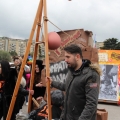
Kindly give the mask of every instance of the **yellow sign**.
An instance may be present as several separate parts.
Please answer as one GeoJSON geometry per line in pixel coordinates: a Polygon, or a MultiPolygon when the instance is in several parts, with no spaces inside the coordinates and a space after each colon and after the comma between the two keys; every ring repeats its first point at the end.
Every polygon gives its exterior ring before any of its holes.
{"type": "Polygon", "coordinates": [[[101,77],[100,91],[99,95],[99,99],[104,100],[109,100],[116,101],[120,106],[120,50],[99,50],[98,53],[99,59],[99,63],[101,67],[103,73],[101,77]]]}
{"type": "Polygon", "coordinates": [[[120,63],[120,50],[99,50],[98,54],[99,58],[99,64],[114,64],[119,65],[120,63]]]}

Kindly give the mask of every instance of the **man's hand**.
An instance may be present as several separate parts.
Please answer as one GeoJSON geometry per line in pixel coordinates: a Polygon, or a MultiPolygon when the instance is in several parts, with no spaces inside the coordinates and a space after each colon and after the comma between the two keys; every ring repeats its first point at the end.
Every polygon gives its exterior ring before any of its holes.
{"type": "Polygon", "coordinates": [[[49,80],[50,84],[52,83],[52,79],[50,77],[46,77],[46,82],[48,82],[49,80]]]}
{"type": "Polygon", "coordinates": [[[34,90],[29,90],[29,92],[32,96],[34,94],[34,90]]]}
{"type": "Polygon", "coordinates": [[[42,81],[41,83],[40,81],[37,85],[36,83],[36,87],[42,87],[43,85],[42,81]]]}

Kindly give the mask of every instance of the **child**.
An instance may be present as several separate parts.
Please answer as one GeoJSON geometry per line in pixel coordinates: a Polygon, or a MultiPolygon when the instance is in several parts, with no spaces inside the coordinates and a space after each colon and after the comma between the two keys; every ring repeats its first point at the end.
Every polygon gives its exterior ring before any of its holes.
{"type": "MultiPolygon", "coordinates": [[[[52,115],[52,119],[59,119],[62,111],[61,107],[63,106],[64,96],[63,92],[59,90],[53,90],[55,91],[51,91],[51,103],[52,107],[51,105],[52,115]]],[[[41,107],[37,109],[35,110],[34,110],[28,114],[28,119],[37,120],[41,120],[47,118],[48,118],[48,109],[47,104],[43,99],[40,106],[41,107]]]]}

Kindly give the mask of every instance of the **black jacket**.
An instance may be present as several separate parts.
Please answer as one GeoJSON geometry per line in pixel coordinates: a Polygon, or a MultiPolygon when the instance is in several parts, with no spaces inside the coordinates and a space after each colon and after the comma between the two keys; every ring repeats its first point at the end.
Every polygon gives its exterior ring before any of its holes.
{"type": "MultiPolygon", "coordinates": [[[[5,110],[4,110],[5,112],[3,114],[4,118],[4,120],[7,114],[7,112],[9,108],[12,97],[16,83],[17,77],[17,73],[16,69],[12,68],[10,69],[10,73],[8,73],[8,76],[10,76],[6,79],[0,75],[0,80],[5,81],[3,86],[2,87],[2,96],[1,100],[2,98],[1,104],[4,104],[4,106],[3,106],[5,110]]],[[[19,111],[20,108],[21,110],[21,106],[20,105],[22,101],[23,103],[23,99],[21,102],[21,98],[25,97],[24,96],[29,94],[29,92],[24,89],[23,88],[21,84],[20,86],[16,100],[13,111],[13,113],[17,114],[19,111]]],[[[12,117],[11,118],[12,120],[12,117]]]]}
{"type": "Polygon", "coordinates": [[[64,109],[61,118],[61,120],[96,120],[96,113],[98,100],[99,88],[100,80],[100,76],[97,69],[90,67],[90,61],[86,60],[84,60],[82,65],[80,69],[76,71],[70,70],[68,73],[67,78],[65,83],[62,83],[57,81],[53,81],[51,85],[54,87],[62,90],[65,91],[64,109]]]}
{"type": "MultiPolygon", "coordinates": [[[[16,82],[18,75],[16,69],[12,68],[11,67],[9,77],[6,81],[5,79],[5,83],[3,87],[4,94],[8,96],[12,96],[12,94],[13,94],[16,83],[16,82]]],[[[29,94],[29,92],[28,91],[24,89],[22,85],[20,85],[19,89],[18,94],[21,95],[25,96],[29,94]]],[[[3,77],[2,79],[4,79],[3,77]]]]}

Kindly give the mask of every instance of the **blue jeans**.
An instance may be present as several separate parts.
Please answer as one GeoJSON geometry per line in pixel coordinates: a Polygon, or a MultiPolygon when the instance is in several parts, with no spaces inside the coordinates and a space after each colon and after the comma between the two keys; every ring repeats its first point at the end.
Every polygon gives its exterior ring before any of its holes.
{"type": "Polygon", "coordinates": [[[25,96],[25,99],[27,103],[28,101],[28,96],[29,95],[25,96]]]}

